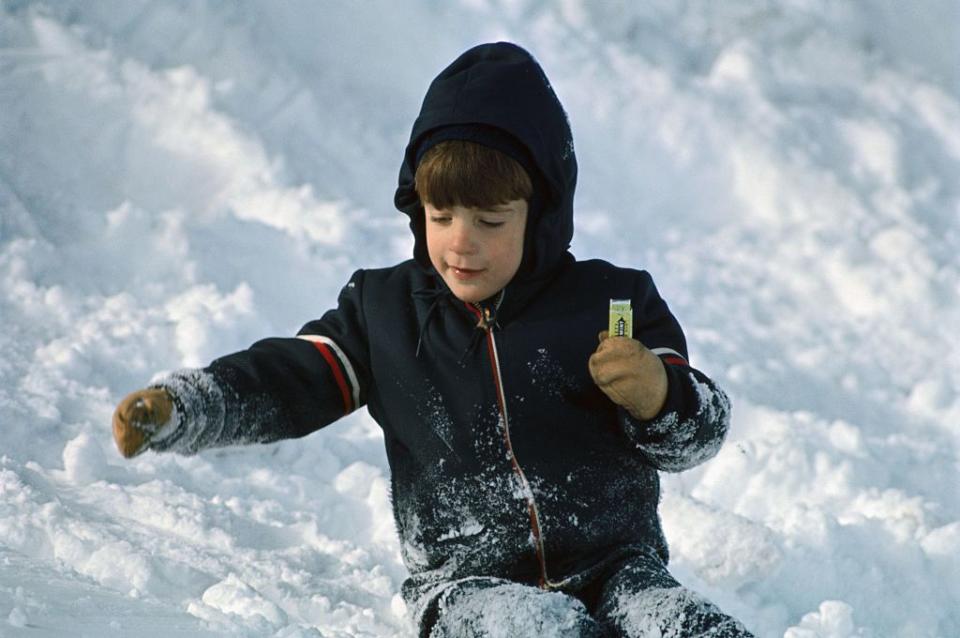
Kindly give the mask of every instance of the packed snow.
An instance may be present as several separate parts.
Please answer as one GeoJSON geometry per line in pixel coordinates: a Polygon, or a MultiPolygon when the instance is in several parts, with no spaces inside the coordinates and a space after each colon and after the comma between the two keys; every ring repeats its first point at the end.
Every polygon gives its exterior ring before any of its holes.
{"type": "MultiPolygon", "coordinates": [[[[114,450],[109,419],[118,400],[163,371],[203,364],[265,336],[288,335],[329,307],[354,268],[390,265],[410,256],[412,238],[391,201],[403,148],[429,80],[464,49],[484,41],[511,39],[537,55],[569,113],[580,163],[574,254],[649,269],[688,334],[692,361],[730,393],[735,418],[720,455],[691,471],[665,477],[661,510],[676,577],[763,636],[798,638],[960,636],[960,32],[960,5],[954,0],[840,3],[822,0],[780,2],[470,0],[410,3],[55,1],[0,4],[0,289],[0,636],[412,636],[398,590],[406,574],[391,514],[386,460],[378,427],[363,410],[303,440],[178,456],[147,453],[127,462],[114,450]]],[[[450,534],[474,533],[468,521],[450,534]]]]}

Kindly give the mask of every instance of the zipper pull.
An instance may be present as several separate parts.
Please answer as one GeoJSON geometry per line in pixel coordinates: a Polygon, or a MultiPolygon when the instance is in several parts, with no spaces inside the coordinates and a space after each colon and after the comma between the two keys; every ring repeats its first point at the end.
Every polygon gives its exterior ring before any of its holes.
{"type": "Polygon", "coordinates": [[[489,332],[491,328],[491,314],[490,309],[480,306],[473,306],[476,308],[477,312],[478,321],[476,325],[476,328],[489,332]]]}
{"type": "Polygon", "coordinates": [[[492,309],[488,306],[481,303],[468,303],[467,305],[473,309],[477,313],[478,321],[476,327],[484,330],[490,332],[494,327],[498,327],[496,321],[496,313],[502,303],[505,293],[504,289],[499,295],[492,309]]]}
{"type": "Polygon", "coordinates": [[[474,311],[477,317],[477,323],[475,327],[485,331],[489,331],[491,324],[491,314],[489,309],[480,304],[468,303],[468,307],[474,311]]]}

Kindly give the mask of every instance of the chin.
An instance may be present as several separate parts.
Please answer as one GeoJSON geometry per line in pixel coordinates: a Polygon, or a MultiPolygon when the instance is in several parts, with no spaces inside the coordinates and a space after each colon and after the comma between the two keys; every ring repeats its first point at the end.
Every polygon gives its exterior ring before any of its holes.
{"type": "Polygon", "coordinates": [[[473,291],[462,291],[452,290],[455,297],[461,301],[468,303],[479,303],[491,295],[479,295],[473,291]]]}
{"type": "Polygon", "coordinates": [[[461,301],[468,303],[476,303],[484,300],[493,295],[495,293],[488,293],[485,291],[472,288],[467,288],[457,285],[451,285],[448,281],[448,286],[455,297],[461,301]]]}

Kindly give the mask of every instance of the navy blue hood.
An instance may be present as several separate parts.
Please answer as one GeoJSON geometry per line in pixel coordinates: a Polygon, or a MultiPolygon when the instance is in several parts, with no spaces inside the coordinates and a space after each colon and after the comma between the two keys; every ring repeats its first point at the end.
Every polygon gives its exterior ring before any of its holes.
{"type": "Polygon", "coordinates": [[[531,176],[536,190],[529,209],[523,263],[514,282],[538,279],[570,259],[568,250],[573,233],[573,201],[577,175],[577,166],[571,130],[566,114],[541,67],[531,54],[519,46],[505,42],[477,45],[463,53],[434,79],[428,89],[405,151],[395,198],[395,207],[410,217],[410,226],[415,237],[414,258],[427,269],[431,269],[425,241],[423,207],[414,188],[417,151],[424,137],[440,128],[461,125],[483,125],[495,127],[511,136],[529,151],[537,174],[531,176]]]}

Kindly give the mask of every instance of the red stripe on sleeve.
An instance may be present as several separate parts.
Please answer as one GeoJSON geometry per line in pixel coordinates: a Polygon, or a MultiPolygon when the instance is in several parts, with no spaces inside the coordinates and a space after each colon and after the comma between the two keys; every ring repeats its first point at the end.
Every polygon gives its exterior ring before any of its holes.
{"type": "Polygon", "coordinates": [[[327,362],[332,370],[338,386],[341,392],[345,408],[345,414],[352,412],[352,402],[350,390],[347,382],[341,371],[335,356],[326,345],[318,341],[310,341],[319,351],[327,362]]]}
{"type": "Polygon", "coordinates": [[[689,366],[688,362],[681,357],[669,355],[663,357],[662,360],[666,363],[674,365],[678,365],[689,366]]]}

